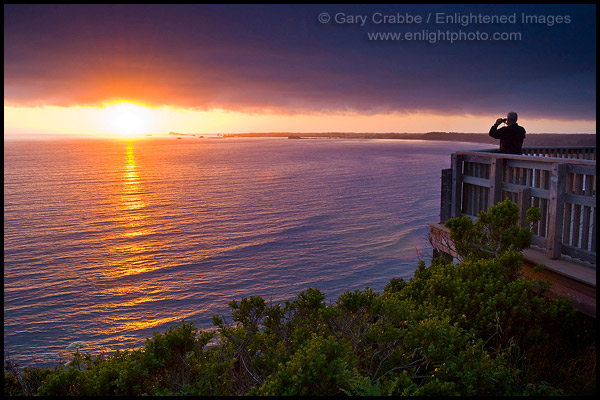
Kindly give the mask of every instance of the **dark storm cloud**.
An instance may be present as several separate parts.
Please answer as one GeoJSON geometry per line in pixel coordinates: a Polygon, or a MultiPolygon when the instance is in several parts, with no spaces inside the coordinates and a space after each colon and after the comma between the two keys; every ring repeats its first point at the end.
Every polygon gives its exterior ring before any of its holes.
{"type": "Polygon", "coordinates": [[[33,6],[5,5],[4,71],[5,104],[41,104],[64,105],[96,104],[110,99],[123,98],[190,108],[220,108],[249,111],[272,110],[291,113],[312,111],[333,112],[352,110],[363,113],[428,110],[443,113],[496,113],[512,109],[525,110],[531,115],[559,118],[595,119],[595,6],[446,5],[396,6],[322,5],[282,6],[213,6],[191,5],[163,6],[33,6]],[[440,33],[486,34],[516,32],[521,35],[521,40],[507,41],[460,40],[370,41],[367,34],[376,32],[419,33],[425,38],[440,33]],[[516,16],[515,23],[461,23],[461,18],[480,15],[516,16]],[[421,23],[375,23],[372,17],[376,14],[398,19],[421,16],[421,23]],[[455,18],[457,23],[424,23],[436,14],[455,18]],[[325,12],[331,18],[325,24],[318,20],[325,12]],[[522,22],[522,15],[535,16],[535,21],[522,22]],[[360,16],[366,16],[365,25],[360,27],[360,16]]]}

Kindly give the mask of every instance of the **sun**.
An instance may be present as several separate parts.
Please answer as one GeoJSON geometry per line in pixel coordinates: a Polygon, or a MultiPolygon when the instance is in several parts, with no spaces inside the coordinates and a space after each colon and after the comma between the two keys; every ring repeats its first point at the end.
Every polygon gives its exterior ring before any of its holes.
{"type": "Polygon", "coordinates": [[[112,103],[105,104],[105,114],[106,122],[111,133],[121,138],[130,139],[145,135],[151,127],[151,112],[150,108],[142,104],[126,100],[120,100],[112,103]]]}

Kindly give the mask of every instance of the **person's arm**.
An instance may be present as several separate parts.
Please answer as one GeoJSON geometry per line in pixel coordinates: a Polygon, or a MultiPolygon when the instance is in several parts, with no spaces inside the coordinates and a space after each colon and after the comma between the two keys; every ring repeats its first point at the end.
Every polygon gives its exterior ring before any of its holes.
{"type": "Polygon", "coordinates": [[[498,126],[503,122],[504,122],[502,118],[498,118],[496,122],[491,128],[489,132],[489,136],[496,139],[500,139],[502,133],[501,130],[498,130],[498,126]]]}

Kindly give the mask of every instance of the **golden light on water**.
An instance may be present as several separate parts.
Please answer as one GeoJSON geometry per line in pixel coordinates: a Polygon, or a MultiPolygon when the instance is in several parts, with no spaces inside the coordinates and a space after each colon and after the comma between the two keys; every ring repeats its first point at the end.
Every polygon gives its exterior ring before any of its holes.
{"type": "MultiPolygon", "coordinates": [[[[118,254],[118,263],[105,265],[102,275],[104,279],[117,280],[128,276],[144,274],[166,266],[165,264],[153,259],[151,254],[155,244],[147,235],[154,233],[154,229],[148,227],[149,215],[144,211],[148,204],[144,199],[144,188],[140,176],[139,166],[137,162],[134,142],[128,142],[125,148],[121,166],[121,190],[120,201],[114,205],[119,222],[119,229],[112,238],[114,242],[109,252],[118,254]]],[[[149,328],[176,321],[180,316],[159,319],[153,315],[135,314],[126,310],[133,309],[140,304],[164,301],[168,298],[160,294],[164,288],[159,288],[142,280],[132,285],[127,284],[109,288],[103,292],[110,300],[104,303],[103,309],[116,309],[123,310],[118,317],[108,316],[104,320],[110,328],[102,334],[115,334],[149,328]]]]}
{"type": "MultiPolygon", "coordinates": [[[[151,259],[147,253],[152,251],[154,244],[147,236],[155,232],[154,228],[148,227],[148,214],[143,211],[149,205],[144,201],[143,186],[139,176],[138,167],[136,161],[134,144],[130,142],[126,146],[121,176],[122,192],[119,202],[115,204],[115,212],[118,216],[119,228],[112,239],[116,242],[111,246],[110,252],[119,254],[120,263],[116,265],[106,265],[103,275],[108,278],[114,278],[145,273],[162,267],[156,261],[151,259]]],[[[140,293],[141,297],[146,294],[140,293]]]]}
{"type": "MultiPolygon", "coordinates": [[[[123,201],[122,208],[124,210],[137,210],[146,206],[140,194],[141,190],[141,185],[136,165],[133,143],[128,143],[126,150],[126,163],[124,169],[122,182],[124,186],[124,193],[122,197],[123,201]]],[[[126,220],[132,218],[140,220],[146,217],[142,214],[127,214],[122,218],[126,220]]]]}
{"type": "MultiPolygon", "coordinates": [[[[140,312],[137,310],[145,304],[162,303],[173,300],[173,296],[166,294],[180,288],[162,284],[158,285],[145,278],[145,274],[164,268],[168,268],[173,265],[167,260],[156,258],[155,251],[160,242],[151,235],[157,232],[152,226],[152,213],[148,212],[148,207],[152,202],[145,191],[143,163],[138,160],[136,150],[137,142],[133,141],[124,144],[120,167],[120,192],[113,205],[115,214],[118,215],[118,228],[111,237],[112,242],[109,252],[115,255],[116,262],[105,263],[101,275],[103,280],[119,282],[115,285],[102,290],[102,296],[106,298],[101,307],[102,312],[108,311],[101,319],[105,326],[101,334],[106,335],[120,335],[121,340],[134,340],[126,333],[162,326],[180,321],[196,311],[188,309],[182,310],[164,319],[151,311],[140,312]],[[138,276],[133,282],[127,277],[138,276]]],[[[105,351],[111,350],[104,347],[105,351]]]]}
{"type": "Polygon", "coordinates": [[[149,241],[143,238],[154,231],[147,226],[147,216],[142,210],[148,205],[143,201],[142,194],[143,189],[140,181],[135,158],[135,151],[133,143],[128,143],[126,149],[124,171],[122,175],[123,190],[122,203],[119,208],[120,215],[120,220],[125,231],[120,234],[120,239],[130,239],[134,238],[140,241],[125,247],[121,246],[114,249],[127,256],[125,265],[121,266],[119,274],[126,275],[145,273],[159,267],[155,265],[148,266],[145,260],[140,260],[138,255],[142,252],[147,250],[151,246],[149,241]]]}
{"type": "Polygon", "coordinates": [[[133,320],[128,316],[120,318],[110,320],[110,324],[111,328],[106,333],[112,334],[132,331],[151,328],[162,325],[179,321],[183,318],[181,315],[165,318],[157,318],[140,321],[133,320]]]}

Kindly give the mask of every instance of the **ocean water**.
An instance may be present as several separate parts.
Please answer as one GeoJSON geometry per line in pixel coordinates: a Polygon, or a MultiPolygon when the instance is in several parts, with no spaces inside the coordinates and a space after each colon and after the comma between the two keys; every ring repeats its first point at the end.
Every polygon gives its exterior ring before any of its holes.
{"type": "Polygon", "coordinates": [[[155,330],[161,332],[184,319],[203,329],[212,329],[211,315],[229,316],[228,302],[253,295],[278,303],[310,287],[320,289],[331,303],[345,290],[382,290],[391,278],[411,278],[419,260],[431,257],[426,223],[438,219],[441,169],[450,167],[450,154],[455,151],[490,147],[482,144],[434,141],[246,138],[208,139],[188,137],[182,140],[153,139],[131,142],[95,140],[4,141],[4,349],[11,359],[23,365],[48,365],[69,360],[68,343],[79,340],[86,342],[91,353],[142,346],[155,330]]]}

